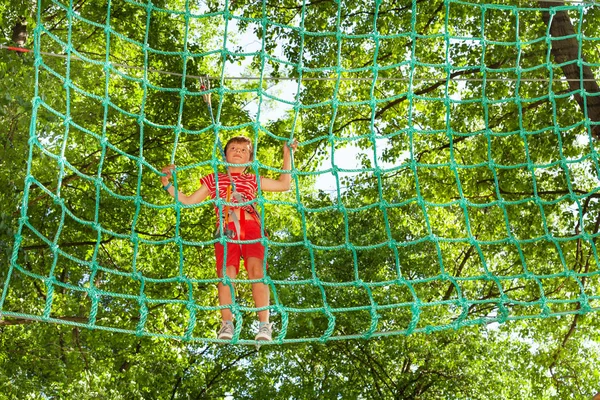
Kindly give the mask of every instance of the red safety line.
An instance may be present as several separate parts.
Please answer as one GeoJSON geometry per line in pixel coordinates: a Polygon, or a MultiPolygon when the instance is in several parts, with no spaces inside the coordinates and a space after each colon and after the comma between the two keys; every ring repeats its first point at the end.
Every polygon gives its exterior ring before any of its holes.
{"type": "Polygon", "coordinates": [[[9,50],[25,53],[33,51],[32,50],[24,48],[8,46],[2,46],[0,47],[9,50]]]}

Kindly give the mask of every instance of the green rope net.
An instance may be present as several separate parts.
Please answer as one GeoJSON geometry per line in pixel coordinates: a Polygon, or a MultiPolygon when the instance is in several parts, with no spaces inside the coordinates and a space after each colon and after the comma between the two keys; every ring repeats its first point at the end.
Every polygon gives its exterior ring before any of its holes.
{"type": "MultiPolygon", "coordinates": [[[[35,32],[35,81],[27,171],[18,229],[0,303],[3,318],[30,319],[146,336],[213,343],[219,321],[212,245],[216,240],[233,245],[227,238],[213,239],[215,205],[222,211],[223,199],[186,207],[163,193],[159,181],[161,166],[176,162],[175,186],[188,194],[197,188],[200,176],[225,170],[218,148],[227,138],[241,133],[253,139],[256,157],[248,168],[261,177],[281,174],[281,146],[297,137],[301,142],[292,167],[293,190],[283,194],[259,193],[256,203],[271,235],[261,240],[267,248],[269,268],[263,282],[270,286],[272,319],[277,323],[274,344],[402,335],[598,311],[600,302],[597,241],[600,210],[600,168],[596,134],[599,124],[587,107],[600,99],[586,84],[599,78],[597,19],[600,9],[595,3],[506,5],[448,0],[390,5],[378,0],[359,5],[342,2],[223,3],[167,2],[112,0],[91,6],[72,1],[40,1],[35,32]],[[576,43],[576,60],[558,60],[551,50],[560,44],[545,23],[570,15],[574,34],[561,38],[576,43]],[[206,110],[198,76],[211,75],[214,121],[206,110]],[[576,80],[562,74],[569,65],[577,69],[576,80]],[[235,79],[244,69],[252,73],[244,79],[235,79]],[[51,13],[58,24],[44,22],[51,13]]],[[[257,310],[249,293],[252,282],[242,278],[222,281],[238,288],[231,309],[237,320],[234,343],[246,343],[257,310]]]]}

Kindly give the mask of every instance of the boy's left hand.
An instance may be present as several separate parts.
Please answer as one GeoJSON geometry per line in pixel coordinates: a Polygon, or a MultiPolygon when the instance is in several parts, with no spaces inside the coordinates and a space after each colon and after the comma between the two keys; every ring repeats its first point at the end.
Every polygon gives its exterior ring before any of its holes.
{"type": "Polygon", "coordinates": [[[298,142],[295,138],[291,144],[287,143],[284,144],[284,151],[285,153],[289,153],[291,148],[292,153],[293,151],[294,153],[297,149],[298,145],[298,142]]]}

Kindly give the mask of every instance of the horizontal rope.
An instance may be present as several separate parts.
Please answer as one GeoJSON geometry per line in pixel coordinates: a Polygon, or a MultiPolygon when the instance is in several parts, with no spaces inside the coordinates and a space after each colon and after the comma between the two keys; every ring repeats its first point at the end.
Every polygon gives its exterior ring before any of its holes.
{"type": "MultiPolygon", "coordinates": [[[[496,81],[513,82],[550,82],[550,80],[541,78],[524,78],[520,79],[510,78],[452,78],[451,81],[474,82],[492,82],[496,81]]],[[[262,80],[275,81],[299,81],[297,77],[282,76],[284,77],[264,76],[224,76],[222,80],[245,80],[250,81],[254,80],[258,81],[262,80]]],[[[153,69],[129,65],[121,63],[110,63],[110,65],[128,69],[151,72],[170,76],[183,77],[184,75],[180,73],[153,69]]],[[[378,76],[376,81],[402,81],[445,82],[447,79],[433,78],[412,78],[405,77],[401,78],[391,77],[382,77],[378,76]]],[[[302,76],[302,81],[338,81],[337,77],[306,77],[302,76]]],[[[0,50],[10,50],[25,53],[32,52],[31,49],[22,48],[0,45],[0,50]]],[[[186,74],[186,78],[200,80],[205,79],[220,80],[221,76],[202,76],[186,74]]],[[[552,82],[567,82],[571,81],[580,82],[593,82],[597,80],[593,79],[574,79],[560,78],[552,80],[552,82]]],[[[340,77],[339,81],[363,81],[372,82],[374,78],[364,77],[356,77],[350,78],[340,77]]],[[[58,58],[66,59],[68,55],[40,51],[40,54],[58,58]]],[[[80,61],[86,61],[72,54],[69,59],[80,61]]],[[[487,72],[493,74],[493,70],[487,72]]]]}

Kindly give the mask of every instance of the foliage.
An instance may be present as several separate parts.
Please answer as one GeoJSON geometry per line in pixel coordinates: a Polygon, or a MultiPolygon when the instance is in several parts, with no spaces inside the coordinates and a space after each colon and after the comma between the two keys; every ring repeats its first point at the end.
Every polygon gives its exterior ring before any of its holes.
{"type": "MultiPolygon", "coordinates": [[[[177,243],[140,244],[134,264],[131,236],[162,242],[175,236],[176,210],[142,207],[138,213],[132,195],[154,205],[170,204],[158,185],[157,169],[174,160],[182,168],[178,184],[186,193],[196,189],[199,176],[210,173],[215,140],[196,79],[153,73],[153,69],[219,76],[225,60],[236,63],[253,56],[249,70],[304,78],[296,105],[258,128],[250,104],[283,107],[266,84],[223,82],[232,92],[214,92],[217,118],[227,135],[248,134],[258,143],[261,174],[277,174],[281,142],[294,134],[303,144],[295,160],[294,191],[266,198],[265,214],[276,245],[270,247],[276,323],[288,340],[366,334],[374,324],[373,302],[380,306],[376,329],[391,336],[251,348],[175,341],[8,318],[0,322],[0,393],[6,398],[315,398],[589,398],[599,386],[597,313],[579,314],[582,294],[598,297],[599,166],[596,145],[587,132],[581,112],[555,66],[545,64],[550,57],[540,10],[485,7],[478,3],[415,0],[412,4],[317,1],[311,2],[230,3],[239,32],[254,32],[265,50],[247,57],[232,51],[184,59],[170,51],[198,54],[223,47],[223,17],[194,19],[190,26],[199,34],[185,35],[186,19],[170,10],[185,10],[186,1],[154,1],[146,38],[147,9],[134,1],[111,1],[109,48],[105,30],[76,18],[69,28],[65,2],[42,1],[42,50],[60,53],[69,41],[78,55],[112,63],[108,81],[103,67],[94,63],[46,57],[39,78],[39,96],[48,107],[38,108],[35,131],[41,146],[34,145],[31,172],[37,181],[29,188],[28,219],[51,242],[59,229],[59,247],[80,260],[94,260],[97,269],[62,256],[55,261],[50,246],[34,231],[25,227],[17,262],[31,272],[83,289],[55,288],[51,317],[86,324],[93,306],[85,287],[125,295],[103,297],[95,320],[98,325],[135,331],[140,321],[138,270],[148,279],[143,290],[149,299],[186,300],[190,288],[171,278],[179,274],[208,281],[193,288],[194,302],[207,308],[216,306],[212,252],[203,246],[185,246],[182,272],[177,243]],[[346,142],[363,150],[361,171],[333,171],[339,192],[327,193],[313,189],[315,175],[346,142]],[[115,234],[101,234],[76,219],[97,222],[115,234]],[[358,37],[338,37],[306,34],[335,29],[358,37]],[[307,80],[316,77],[349,77],[367,80],[307,80]],[[44,188],[64,199],[68,215],[44,188]],[[152,50],[147,59],[137,44],[146,41],[152,50]],[[417,317],[412,305],[415,293],[422,303],[417,317]],[[495,324],[504,314],[522,320],[495,324]],[[303,69],[289,67],[275,58],[302,64],[303,69]],[[549,319],[529,319],[546,313],[563,314],[549,319]],[[146,85],[140,68],[146,61],[149,68],[146,85]],[[103,190],[84,176],[102,178],[103,190]],[[375,10],[379,43],[372,37],[375,10]],[[51,155],[64,151],[68,165],[51,155]],[[453,330],[457,322],[480,325],[453,330]],[[63,115],[75,122],[65,127],[63,115]],[[70,77],[68,85],[56,76],[70,77]],[[458,39],[484,37],[487,41],[458,39]]],[[[18,220],[30,143],[28,134],[35,77],[32,55],[0,52],[3,76],[0,120],[6,131],[1,150],[0,236],[4,283],[18,220]]],[[[49,292],[43,281],[14,271],[4,310],[42,315],[49,292]]],[[[184,306],[159,301],[149,305],[146,331],[183,336],[189,316],[184,306]]],[[[180,236],[191,242],[207,242],[215,225],[211,205],[181,210],[180,236]]],[[[31,33],[34,23],[27,2],[1,6],[3,44],[10,44],[10,27],[25,16],[31,33]]],[[[78,17],[100,24],[107,23],[107,4],[100,1],[73,1],[78,17]]],[[[218,324],[216,310],[198,317],[193,336],[211,338],[218,324]]],[[[580,19],[584,38],[599,38],[595,7],[571,17],[580,19]]],[[[592,41],[584,41],[584,54],[591,65],[600,63],[592,41]]],[[[251,306],[249,284],[238,284],[241,306],[251,306]]],[[[243,336],[248,336],[253,313],[245,311],[243,336]]],[[[221,11],[225,4],[209,1],[209,11],[221,11]]]]}

